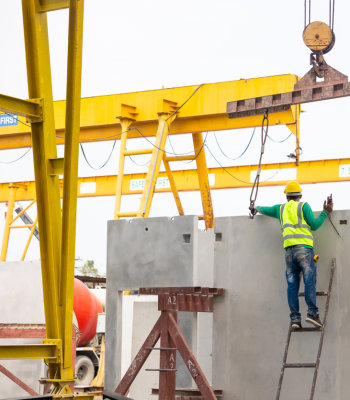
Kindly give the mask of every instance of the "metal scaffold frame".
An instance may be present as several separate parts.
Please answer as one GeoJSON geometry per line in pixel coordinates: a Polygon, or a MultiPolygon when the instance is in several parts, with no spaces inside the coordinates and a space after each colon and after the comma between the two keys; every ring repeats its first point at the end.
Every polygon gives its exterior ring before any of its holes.
{"type": "Polygon", "coordinates": [[[40,234],[40,249],[46,332],[46,337],[41,345],[0,345],[0,359],[17,358],[43,358],[48,365],[49,376],[47,382],[52,384],[51,394],[58,398],[72,398],[77,396],[73,394],[71,386],[74,381],[74,366],[72,358],[73,298],[77,188],[79,140],[83,18],[84,0],[22,0],[23,19],[29,95],[30,100],[23,100],[4,96],[0,96],[0,108],[3,112],[25,116],[31,123],[31,130],[36,188],[37,211],[40,234]],[[50,63],[47,12],[69,8],[68,62],[67,67],[67,96],[65,118],[65,151],[63,159],[57,158],[56,137],[50,63]],[[61,211],[59,182],[58,175],[63,173],[63,206],[61,211]]]}

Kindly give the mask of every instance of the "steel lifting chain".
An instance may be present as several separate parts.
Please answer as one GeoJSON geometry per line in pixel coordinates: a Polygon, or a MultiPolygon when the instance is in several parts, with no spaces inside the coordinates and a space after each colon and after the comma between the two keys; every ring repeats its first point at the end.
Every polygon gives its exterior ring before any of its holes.
{"type": "Polygon", "coordinates": [[[257,173],[253,184],[250,196],[250,205],[249,207],[250,213],[249,215],[251,219],[253,219],[255,214],[256,214],[255,209],[255,203],[257,198],[259,187],[261,171],[261,166],[262,158],[264,153],[266,140],[268,135],[269,122],[268,115],[268,111],[265,111],[264,116],[262,121],[261,132],[261,149],[260,156],[257,173]],[[264,130],[265,126],[266,124],[266,130],[265,128],[264,130]]]}

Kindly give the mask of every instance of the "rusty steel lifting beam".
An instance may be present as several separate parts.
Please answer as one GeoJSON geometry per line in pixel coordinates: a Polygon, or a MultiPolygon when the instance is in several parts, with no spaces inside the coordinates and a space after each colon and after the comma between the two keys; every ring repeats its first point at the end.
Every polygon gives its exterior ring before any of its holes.
{"type": "Polygon", "coordinates": [[[324,69],[324,81],[318,83],[316,72],[313,68],[302,78],[295,84],[293,91],[289,92],[233,101],[227,103],[227,114],[230,119],[242,117],[249,117],[267,112],[272,113],[286,111],[290,106],[300,104],[332,99],[350,96],[350,84],[348,81],[348,77],[335,69],[327,65],[324,69]]]}

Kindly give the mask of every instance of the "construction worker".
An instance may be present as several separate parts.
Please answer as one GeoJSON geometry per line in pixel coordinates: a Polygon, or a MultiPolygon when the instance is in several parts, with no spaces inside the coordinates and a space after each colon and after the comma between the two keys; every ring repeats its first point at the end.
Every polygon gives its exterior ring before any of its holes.
{"type": "Polygon", "coordinates": [[[319,317],[319,312],[316,302],[316,280],[317,272],[316,265],[314,261],[313,242],[313,237],[311,231],[315,231],[322,225],[328,214],[332,212],[333,208],[332,196],[327,197],[327,201],[324,201],[323,210],[318,218],[315,218],[309,203],[300,202],[302,195],[302,189],[297,181],[291,181],[286,186],[284,192],[287,198],[287,203],[283,204],[278,204],[271,207],[256,207],[251,210],[252,214],[260,213],[280,220],[284,242],[286,267],[287,293],[292,328],[297,329],[302,328],[301,321],[301,315],[299,311],[299,301],[298,297],[300,282],[300,275],[303,274],[305,289],[305,298],[308,308],[306,321],[321,329],[323,325],[319,317]]]}

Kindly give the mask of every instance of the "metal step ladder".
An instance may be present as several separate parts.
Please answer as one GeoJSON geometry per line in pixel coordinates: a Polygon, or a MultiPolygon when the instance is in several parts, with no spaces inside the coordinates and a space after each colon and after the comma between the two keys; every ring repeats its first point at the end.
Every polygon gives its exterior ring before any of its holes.
{"type": "Polygon", "coordinates": [[[179,214],[184,215],[183,209],[173,175],[169,163],[177,161],[196,161],[197,171],[203,209],[203,215],[198,219],[204,219],[206,228],[213,228],[214,224],[213,210],[204,147],[203,137],[201,132],[197,132],[192,134],[194,150],[194,154],[168,157],[164,150],[171,123],[175,118],[176,103],[171,104],[166,103],[169,110],[158,114],[159,125],[155,138],[155,142],[152,148],[139,149],[135,150],[127,150],[126,145],[130,126],[134,120],[130,118],[119,117],[122,128],[122,133],[120,143],[119,163],[116,190],[116,195],[114,217],[116,219],[127,217],[148,217],[162,162],[164,166],[179,214]],[[129,211],[125,212],[121,211],[121,202],[124,171],[125,157],[132,156],[144,155],[150,154],[151,158],[142,192],[139,208],[137,211],[129,211]]]}
{"type": "Polygon", "coordinates": [[[126,145],[128,134],[128,130],[124,130],[121,137],[119,164],[117,182],[114,219],[119,219],[125,217],[148,217],[150,209],[151,203],[159,172],[161,163],[163,157],[165,145],[171,121],[174,117],[164,114],[159,115],[159,126],[155,138],[155,142],[153,148],[140,149],[136,150],[127,150],[126,145]],[[137,211],[123,212],[120,210],[121,206],[122,186],[124,170],[125,157],[130,156],[144,155],[145,154],[151,154],[151,158],[141,198],[139,209],[137,211]]]}
{"type": "MultiPolygon", "coordinates": [[[[327,296],[324,315],[323,328],[309,328],[293,329],[290,325],[287,337],[287,341],[284,354],[280,375],[277,392],[276,400],[279,400],[281,392],[285,369],[290,368],[313,368],[314,372],[311,389],[309,400],[313,400],[317,378],[320,361],[323,345],[324,337],[327,321],[328,312],[331,293],[333,281],[334,272],[336,264],[336,260],[334,258],[331,263],[331,267],[328,291],[324,292],[316,292],[317,296],[327,296]],[[320,337],[316,360],[315,363],[287,363],[287,361],[289,346],[292,333],[298,333],[300,332],[320,332],[320,337]]],[[[304,296],[304,293],[299,293],[299,297],[304,296]]]]}

